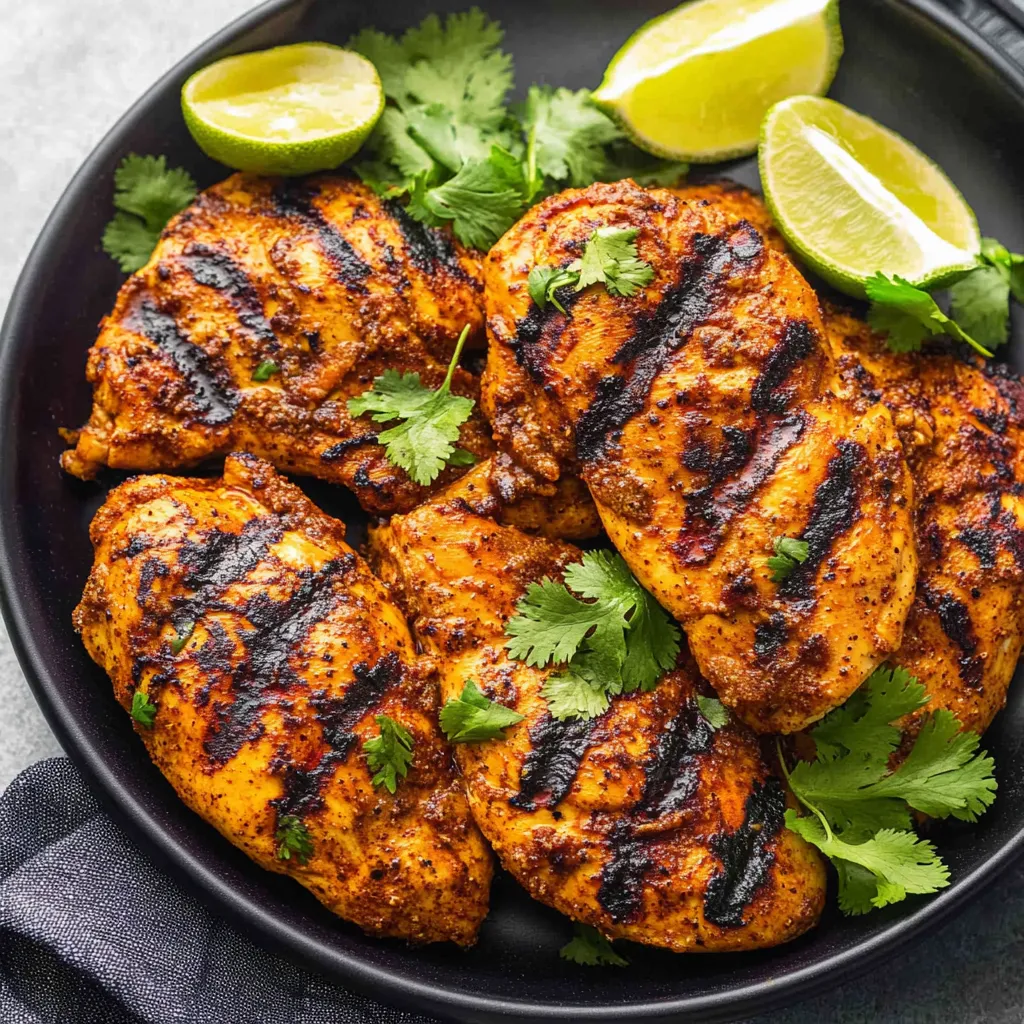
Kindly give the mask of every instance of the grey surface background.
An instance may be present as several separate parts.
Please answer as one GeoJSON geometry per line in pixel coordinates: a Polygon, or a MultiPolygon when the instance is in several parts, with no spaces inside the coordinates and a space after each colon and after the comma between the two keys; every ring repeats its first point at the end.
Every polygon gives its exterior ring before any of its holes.
{"type": "MultiPolygon", "coordinates": [[[[43,222],[72,173],[115,120],[160,74],[213,32],[252,6],[248,0],[0,0],[0,255],[0,310],[4,309],[18,273],[43,222]]],[[[1024,958],[1024,866],[1012,870],[956,920],[903,955],[896,955],[866,978],[848,984],[795,1010],[771,1015],[771,1024],[951,1024],[1016,1024],[1024,1021],[1024,994],[1019,966],[1024,958]]],[[[23,679],[4,629],[0,624],[0,790],[27,764],[60,752],[23,679]]]]}

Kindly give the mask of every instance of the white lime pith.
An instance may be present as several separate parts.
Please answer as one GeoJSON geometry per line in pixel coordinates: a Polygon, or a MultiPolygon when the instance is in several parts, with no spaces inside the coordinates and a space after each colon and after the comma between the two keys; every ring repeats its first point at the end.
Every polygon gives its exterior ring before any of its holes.
{"type": "Polygon", "coordinates": [[[766,201],[784,238],[814,271],[849,295],[864,297],[864,282],[877,272],[900,276],[919,287],[936,287],[974,266],[980,247],[980,234],[973,212],[947,176],[926,156],[896,133],[832,100],[807,95],[791,98],[772,107],[764,121],[759,155],[760,173],[766,201]]]}
{"type": "Polygon", "coordinates": [[[776,102],[793,94],[825,93],[834,78],[843,49],[837,0],[694,0],[641,27],[614,57],[593,99],[619,122],[638,146],[666,158],[691,162],[713,162],[751,153],[756,149],[764,113],[776,102]]]}
{"type": "Polygon", "coordinates": [[[325,43],[303,43],[225,58],[193,74],[182,88],[182,110],[191,135],[206,154],[232,168],[266,174],[300,175],[335,167],[358,151],[383,111],[384,97],[376,68],[363,56],[325,43]]]}

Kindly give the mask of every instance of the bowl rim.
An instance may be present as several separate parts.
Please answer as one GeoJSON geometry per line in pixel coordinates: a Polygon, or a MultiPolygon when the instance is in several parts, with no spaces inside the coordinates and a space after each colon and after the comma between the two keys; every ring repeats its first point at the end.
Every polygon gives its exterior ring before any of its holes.
{"type": "MultiPolygon", "coordinates": [[[[992,856],[913,911],[855,945],[769,979],[704,995],[601,1005],[557,1004],[473,994],[389,973],[355,954],[325,949],[310,935],[282,921],[212,872],[150,812],[140,806],[80,727],[64,700],[60,683],[34,636],[19,595],[20,585],[27,574],[18,553],[23,549],[16,526],[15,433],[4,429],[15,401],[12,367],[18,342],[33,311],[49,253],[72,209],[89,195],[96,170],[120,150],[120,136],[148,100],[233,45],[237,38],[288,12],[297,20],[320,0],[267,0],[222,28],[158,78],[111,127],[74,174],[44,224],[15,283],[0,333],[0,607],[20,666],[46,720],[67,753],[116,820],[146,852],[156,855],[187,887],[200,892],[207,905],[233,923],[244,924],[257,941],[364,994],[410,1008],[464,1019],[563,1020],[569,1013],[586,1021],[667,1020],[681,1016],[708,1021],[734,1019],[737,1014],[760,1012],[809,997],[865,971],[930,928],[944,922],[966,900],[992,881],[1024,851],[1024,823],[992,856]]],[[[1024,103],[1024,68],[970,23],[936,0],[889,0],[932,22],[974,53],[1024,103]]],[[[1019,32],[1024,26],[1019,10],[1011,25],[1019,32]]],[[[1008,19],[1002,0],[987,0],[1008,19]]]]}

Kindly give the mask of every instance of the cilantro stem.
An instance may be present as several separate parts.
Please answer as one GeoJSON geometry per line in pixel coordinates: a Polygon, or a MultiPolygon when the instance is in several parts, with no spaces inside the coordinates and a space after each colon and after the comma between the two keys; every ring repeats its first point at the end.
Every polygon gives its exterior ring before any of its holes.
{"type": "Polygon", "coordinates": [[[790,775],[781,746],[781,739],[777,736],[775,741],[778,761],[788,787],[800,804],[816,816],[822,824],[829,842],[834,838],[831,828],[826,818],[820,810],[803,798],[796,788],[792,787],[790,775]]]}
{"type": "Polygon", "coordinates": [[[456,366],[457,366],[462,350],[470,329],[470,325],[466,324],[460,335],[453,355],[449,365],[446,377],[438,393],[446,394],[450,392],[450,388],[456,366]]]}

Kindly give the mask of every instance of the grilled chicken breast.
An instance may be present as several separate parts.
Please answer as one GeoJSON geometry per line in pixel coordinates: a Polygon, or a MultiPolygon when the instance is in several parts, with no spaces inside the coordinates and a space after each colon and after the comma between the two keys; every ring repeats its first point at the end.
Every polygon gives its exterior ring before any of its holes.
{"type": "Polygon", "coordinates": [[[415,667],[414,646],[405,621],[365,563],[345,544],[343,524],[324,515],[295,487],[254,456],[230,456],[222,480],[139,477],[113,490],[91,525],[95,562],[74,621],[92,658],[110,674],[119,703],[129,709],[137,691],[157,706],[152,727],[136,726],[154,761],[186,803],[264,868],[295,877],[331,910],[371,933],[422,942],[447,941],[471,945],[486,910],[492,862],[451,767],[450,752],[438,732],[436,686],[415,667]],[[412,764],[393,795],[373,782],[361,744],[379,733],[375,715],[389,715],[414,735],[412,764]],[[313,844],[307,864],[296,854],[279,860],[280,829],[289,823],[301,822],[313,844]]]}
{"type": "Polygon", "coordinates": [[[505,867],[537,899],[610,935],[681,951],[758,949],[790,940],[815,924],[825,896],[824,868],[816,852],[783,826],[785,790],[763,761],[756,738],[738,722],[714,732],[698,710],[696,695],[711,692],[685,659],[650,692],[615,697],[607,713],[591,721],[554,721],[540,692],[548,672],[508,658],[503,627],[530,583],[560,576],[566,564],[580,560],[580,549],[497,524],[492,517],[501,501],[489,486],[488,467],[480,466],[429,503],[371,532],[371,560],[413,620],[415,636],[428,654],[436,655],[443,698],[458,697],[469,678],[488,696],[525,716],[502,740],[456,745],[456,755],[474,816],[505,867]]]}
{"type": "Polygon", "coordinates": [[[982,733],[1002,706],[1024,642],[1024,386],[1006,367],[939,353],[896,355],[863,322],[836,310],[826,310],[826,325],[844,385],[862,410],[881,400],[893,413],[913,473],[916,495],[916,525],[920,562],[916,596],[905,627],[903,645],[890,659],[918,677],[932,697],[927,709],[946,708],[954,712],[965,728],[982,733]]]}
{"type": "MultiPolygon", "coordinates": [[[[288,471],[320,477],[352,488],[367,511],[382,513],[411,508],[429,493],[386,459],[370,416],[352,418],[346,400],[367,390],[385,369],[419,373],[426,387],[441,385],[457,337],[466,324],[482,342],[481,276],[477,259],[442,232],[426,228],[358,182],[331,176],[285,182],[238,173],[205,192],[167,227],[149,263],[125,284],[88,357],[87,376],[94,388],[92,415],[61,463],[72,474],[89,479],[104,465],[122,469],[168,470],[240,449],[255,453],[288,471]],[[252,379],[260,364],[276,367],[266,380],[252,379]]],[[[462,430],[460,446],[482,457],[490,451],[489,430],[476,412],[462,430]]],[[[460,369],[453,384],[454,392],[476,398],[477,379],[460,369]]],[[[459,472],[447,469],[441,483],[459,472]]]]}
{"type": "Polygon", "coordinates": [[[751,222],[735,216],[736,199],[723,189],[707,199],[692,191],[644,190],[629,181],[563,192],[534,207],[492,250],[485,263],[486,310],[491,343],[481,397],[499,448],[542,481],[579,473],[595,499],[604,528],[639,580],[684,624],[695,660],[722,700],[758,731],[799,731],[845,700],[878,663],[899,649],[916,577],[910,474],[888,409],[882,404],[863,410],[830,388],[835,372],[816,296],[785,255],[765,243],[751,222]],[[654,282],[630,298],[611,295],[602,285],[559,295],[569,312],[535,306],[528,293],[527,276],[535,265],[563,266],[579,256],[592,231],[601,226],[636,227],[639,256],[654,267],[654,282]],[[805,539],[808,559],[779,584],[766,566],[776,537],[805,539]]]}

